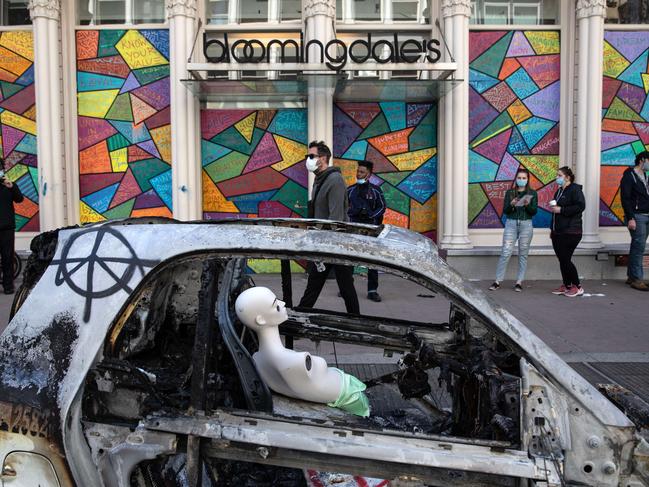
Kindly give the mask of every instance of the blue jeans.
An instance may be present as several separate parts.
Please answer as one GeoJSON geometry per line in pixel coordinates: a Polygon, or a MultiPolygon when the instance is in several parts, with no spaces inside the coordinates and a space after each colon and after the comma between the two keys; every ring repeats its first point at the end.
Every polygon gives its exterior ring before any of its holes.
{"type": "Polygon", "coordinates": [[[525,275],[530,244],[533,236],[533,225],[531,220],[525,220],[507,219],[503,235],[503,239],[502,250],[497,267],[496,274],[496,281],[501,282],[504,280],[506,270],[508,262],[513,252],[517,240],[519,249],[518,255],[519,267],[517,281],[522,282],[525,275]]]}
{"type": "Polygon", "coordinates": [[[636,229],[632,231],[630,229],[631,240],[627,271],[627,275],[630,279],[641,280],[643,279],[643,259],[647,238],[649,234],[649,215],[635,215],[636,229]]]}

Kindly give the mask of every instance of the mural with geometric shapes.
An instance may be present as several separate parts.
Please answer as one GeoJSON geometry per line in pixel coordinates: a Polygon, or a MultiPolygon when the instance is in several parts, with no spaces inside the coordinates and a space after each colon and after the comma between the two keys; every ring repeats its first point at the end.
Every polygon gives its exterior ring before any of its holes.
{"type": "Polygon", "coordinates": [[[624,214],[621,203],[619,187],[622,174],[628,167],[634,164],[635,155],[649,148],[649,71],[648,67],[649,49],[649,31],[606,31],[604,35],[602,123],[600,197],[600,216],[599,221],[601,226],[615,226],[623,224],[624,214]]]}
{"type": "Polygon", "coordinates": [[[539,210],[533,219],[534,227],[549,227],[551,220],[549,205],[557,186],[553,183],[559,163],[560,67],[560,37],[557,31],[490,31],[470,32],[469,123],[469,228],[500,228],[504,225],[503,207],[505,192],[511,187],[519,166],[530,171],[530,186],[538,192],[539,210]]]}
{"type": "Polygon", "coordinates": [[[79,163],[80,215],[82,223],[134,216],[172,216],[171,151],[169,56],[169,31],[164,29],[148,30],[85,30],[76,32],[79,163]]]}
{"type": "Polygon", "coordinates": [[[1,148],[7,178],[19,187],[25,198],[23,202],[14,204],[16,229],[22,231],[39,231],[39,202],[38,189],[36,111],[35,100],[33,35],[31,31],[0,32],[0,120],[1,148]]]}
{"type": "Polygon", "coordinates": [[[437,105],[426,103],[384,102],[380,103],[336,103],[334,107],[334,142],[333,153],[337,166],[341,167],[346,184],[355,184],[357,161],[365,159],[374,163],[374,172],[370,181],[382,188],[387,207],[383,223],[405,227],[436,240],[437,220],[437,172],[438,168],[437,149],[437,105]]]}

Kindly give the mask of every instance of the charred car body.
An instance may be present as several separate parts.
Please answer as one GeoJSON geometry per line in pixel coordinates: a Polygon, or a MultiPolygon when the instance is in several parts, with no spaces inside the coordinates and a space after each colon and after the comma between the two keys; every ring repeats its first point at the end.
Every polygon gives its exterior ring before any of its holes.
{"type": "Polygon", "coordinates": [[[438,486],[553,486],[574,485],[635,487],[649,484],[648,449],[631,420],[565,363],[513,316],[493,303],[446,265],[429,239],[397,227],[342,224],[309,220],[252,220],[243,222],[189,223],[155,220],[130,220],[42,234],[34,240],[23,286],[15,298],[12,320],[0,338],[0,486],[303,485],[302,467],[390,478],[407,478],[438,486]],[[245,333],[232,308],[238,294],[253,284],[245,266],[249,259],[280,259],[283,300],[292,303],[291,261],[298,259],[370,266],[397,275],[449,300],[448,319],[437,323],[293,308],[281,330],[286,339],[332,340],[403,354],[397,370],[366,382],[373,414],[364,419],[321,405],[292,400],[270,392],[254,367],[255,336],[245,333]],[[382,397],[392,394],[413,407],[395,409],[381,406],[382,397]]]}

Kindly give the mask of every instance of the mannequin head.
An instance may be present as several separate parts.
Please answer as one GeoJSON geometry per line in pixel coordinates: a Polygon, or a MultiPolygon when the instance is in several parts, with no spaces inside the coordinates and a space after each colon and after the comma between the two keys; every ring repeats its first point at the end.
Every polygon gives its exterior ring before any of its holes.
{"type": "Polygon", "coordinates": [[[241,293],[238,297],[235,303],[235,310],[238,317],[241,322],[248,327],[256,331],[266,328],[276,327],[288,319],[285,303],[279,300],[270,289],[263,287],[253,287],[241,293]]]}

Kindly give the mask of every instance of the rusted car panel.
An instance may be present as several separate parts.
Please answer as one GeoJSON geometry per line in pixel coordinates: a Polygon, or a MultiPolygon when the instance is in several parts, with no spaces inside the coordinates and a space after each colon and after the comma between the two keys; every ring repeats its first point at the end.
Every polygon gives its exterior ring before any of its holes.
{"type": "MultiPolygon", "coordinates": [[[[106,224],[59,231],[55,255],[0,338],[0,399],[49,413],[46,419],[52,444],[61,445],[77,485],[122,485],[124,478],[107,481],[111,474],[104,457],[97,455],[103,440],[118,461],[130,462],[177,451],[176,438],[209,439],[215,457],[225,458],[240,445],[277,449],[276,465],[297,466],[280,453],[292,447],[280,441],[282,432],[294,432],[292,448],[301,452],[300,461],[320,462],[325,467],[332,458],[384,459],[384,466],[389,472],[400,473],[399,464],[430,473],[439,469],[529,479],[539,485],[562,485],[566,479],[575,484],[605,486],[640,485],[646,472],[633,459],[643,447],[632,422],[513,316],[496,305],[454,271],[440,257],[433,242],[417,234],[392,226],[372,227],[335,224],[329,222],[273,220],[218,224],[182,223],[135,225],[106,224]],[[253,426],[246,434],[242,427],[242,415],[220,412],[210,415],[142,420],[136,432],[83,424],[81,398],[90,368],[104,358],[106,348],[119,329],[119,318],[127,312],[130,297],[170,263],[200,255],[228,259],[239,257],[276,258],[311,257],[334,262],[361,262],[399,274],[457,302],[520,358],[520,417],[522,440],[516,448],[484,445],[474,441],[365,432],[353,426],[321,426],[308,437],[304,432],[311,427],[255,413],[253,426]],[[102,441],[87,440],[92,430],[102,441]]],[[[255,459],[262,463],[269,459],[260,454],[255,459]]],[[[479,480],[469,485],[490,485],[479,480]]]]}

